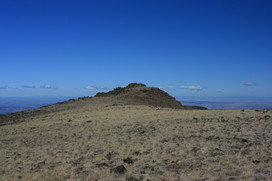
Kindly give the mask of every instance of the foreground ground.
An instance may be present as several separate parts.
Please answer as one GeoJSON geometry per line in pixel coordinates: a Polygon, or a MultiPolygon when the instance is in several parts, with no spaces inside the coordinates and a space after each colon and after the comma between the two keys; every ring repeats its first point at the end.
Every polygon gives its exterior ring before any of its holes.
{"type": "Polygon", "coordinates": [[[136,105],[100,104],[93,106],[85,106],[82,100],[81,106],[53,111],[43,111],[30,117],[24,117],[23,122],[0,126],[0,180],[128,180],[133,181],[142,180],[146,181],[167,180],[214,181],[219,180],[272,180],[272,111],[258,110],[226,110],[222,111],[202,110],[180,110],[136,105]]]}

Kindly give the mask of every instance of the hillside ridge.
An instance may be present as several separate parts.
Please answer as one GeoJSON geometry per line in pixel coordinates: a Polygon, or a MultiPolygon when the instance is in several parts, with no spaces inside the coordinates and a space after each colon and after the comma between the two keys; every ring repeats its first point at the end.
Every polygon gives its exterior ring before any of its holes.
{"type": "Polygon", "coordinates": [[[146,105],[160,107],[164,107],[178,109],[197,109],[204,110],[208,108],[197,106],[188,106],[182,105],[182,103],[178,101],[173,97],[171,96],[166,92],[158,88],[154,87],[147,87],[145,84],[141,83],[131,83],[124,87],[118,87],[111,91],[107,92],[99,92],[94,96],[98,98],[103,97],[109,97],[117,99],[126,103],[126,104],[137,105],[146,105]]]}
{"type": "Polygon", "coordinates": [[[71,99],[67,101],[61,102],[51,105],[29,110],[17,112],[4,115],[0,115],[0,126],[20,122],[22,122],[28,118],[33,117],[44,114],[53,113],[59,112],[65,110],[77,109],[78,111],[82,111],[86,107],[102,105],[106,106],[113,105],[141,105],[157,107],[178,109],[187,110],[205,110],[208,108],[197,106],[188,106],[184,105],[171,96],[166,92],[158,88],[154,87],[148,87],[144,84],[140,83],[131,83],[124,87],[118,87],[108,92],[99,92],[93,97],[80,97],[77,99],[71,99]]]}

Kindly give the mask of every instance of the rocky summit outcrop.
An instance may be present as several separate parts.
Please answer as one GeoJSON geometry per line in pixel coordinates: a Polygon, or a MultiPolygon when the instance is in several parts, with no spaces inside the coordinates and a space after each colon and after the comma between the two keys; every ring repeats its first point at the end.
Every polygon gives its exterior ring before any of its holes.
{"type": "Polygon", "coordinates": [[[171,96],[167,93],[158,88],[152,87],[148,87],[144,84],[140,83],[130,83],[129,85],[123,88],[122,87],[118,87],[111,91],[107,92],[106,93],[102,92],[97,93],[95,97],[111,97],[119,100],[120,101],[127,103],[125,104],[140,105],[148,105],[152,106],[165,107],[179,109],[208,109],[204,107],[194,106],[185,106],[183,105],[173,97],[171,96]]]}

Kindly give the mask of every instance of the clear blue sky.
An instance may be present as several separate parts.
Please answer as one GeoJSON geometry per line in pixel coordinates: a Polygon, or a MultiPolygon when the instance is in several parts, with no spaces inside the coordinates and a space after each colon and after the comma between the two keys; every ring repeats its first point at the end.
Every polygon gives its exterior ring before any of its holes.
{"type": "Polygon", "coordinates": [[[152,86],[161,86],[174,96],[272,96],[272,1],[268,0],[166,0],[82,0],[78,1],[74,0],[31,0],[1,0],[0,5],[0,96],[29,96],[48,95],[81,96],[92,95],[98,91],[104,91],[108,88],[119,86],[124,86],[131,82],[140,82],[152,86]]]}

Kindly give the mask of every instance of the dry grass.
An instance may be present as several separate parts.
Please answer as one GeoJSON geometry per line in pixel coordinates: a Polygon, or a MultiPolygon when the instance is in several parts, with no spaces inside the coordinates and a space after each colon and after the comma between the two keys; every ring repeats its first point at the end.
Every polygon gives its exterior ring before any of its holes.
{"type": "Polygon", "coordinates": [[[80,106],[42,114],[27,118],[24,122],[0,127],[0,180],[132,180],[182,180],[204,181],[227,180],[272,180],[272,117],[272,111],[236,110],[213,111],[209,110],[194,111],[176,110],[168,108],[159,108],[144,106],[133,106],[109,105],[101,103],[94,106],[82,103],[80,106]],[[114,168],[123,164],[127,170],[123,173],[115,173],[114,168]],[[124,159],[129,158],[133,160],[132,164],[125,163],[124,159]]]}

